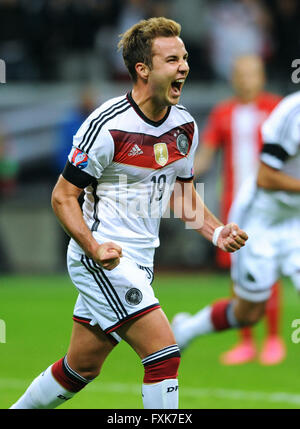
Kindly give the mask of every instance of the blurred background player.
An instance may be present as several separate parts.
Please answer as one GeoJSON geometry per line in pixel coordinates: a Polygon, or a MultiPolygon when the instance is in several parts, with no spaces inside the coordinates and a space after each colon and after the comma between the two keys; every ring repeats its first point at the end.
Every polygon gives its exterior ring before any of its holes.
{"type": "MultiPolygon", "coordinates": [[[[16,190],[18,169],[18,163],[17,161],[9,150],[8,142],[6,138],[2,132],[0,135],[0,209],[7,199],[13,196],[16,190]]],[[[5,236],[1,231],[0,236],[0,274],[7,274],[13,272],[13,264],[11,255],[9,253],[8,247],[5,238],[5,236]]]]}
{"type": "Polygon", "coordinates": [[[186,347],[191,340],[199,335],[250,325],[257,323],[265,313],[266,305],[271,293],[271,287],[281,274],[290,277],[298,290],[300,289],[300,155],[300,91],[284,98],[275,108],[263,125],[262,132],[264,145],[261,153],[258,173],[245,181],[233,204],[232,212],[233,218],[242,220],[242,227],[247,229],[249,239],[246,247],[239,252],[239,256],[232,258],[231,274],[234,285],[235,297],[218,301],[200,311],[195,316],[174,319],[173,328],[177,342],[181,348],[186,347]]]}
{"type": "Polygon", "coordinates": [[[55,166],[59,175],[65,166],[65,162],[72,147],[72,143],[73,137],[83,122],[94,110],[98,105],[98,96],[94,95],[98,92],[91,87],[85,87],[79,92],[78,103],[70,112],[68,112],[59,128],[57,144],[56,145],[56,156],[55,158],[56,162],[55,166]]]}
{"type": "MultiPolygon", "coordinates": [[[[227,222],[229,212],[232,202],[243,182],[256,171],[262,143],[260,128],[262,123],[280,100],[280,96],[263,91],[265,83],[265,74],[263,60],[257,55],[245,55],[237,57],[234,61],[231,80],[235,96],[216,105],[209,116],[207,124],[200,139],[202,143],[198,151],[195,162],[195,176],[201,176],[210,168],[217,150],[221,149],[223,153],[221,204],[220,211],[220,216],[223,222],[227,222]]],[[[280,297],[279,282],[276,282],[273,287],[271,296],[268,302],[266,313],[266,321],[267,329],[266,336],[260,357],[260,362],[267,365],[280,363],[285,358],[285,348],[280,335],[280,297]]],[[[240,341],[233,349],[221,355],[221,362],[228,365],[245,363],[255,359],[257,355],[257,349],[251,328],[247,327],[240,331],[240,341]]],[[[223,269],[228,269],[230,265],[230,255],[216,248],[216,264],[223,269]]]]}

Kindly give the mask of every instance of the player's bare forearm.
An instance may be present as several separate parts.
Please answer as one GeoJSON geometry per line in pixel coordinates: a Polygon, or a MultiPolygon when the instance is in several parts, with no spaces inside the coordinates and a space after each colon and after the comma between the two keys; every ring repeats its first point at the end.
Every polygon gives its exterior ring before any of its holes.
{"type": "Polygon", "coordinates": [[[300,180],[294,177],[290,176],[283,172],[275,169],[269,166],[262,162],[260,162],[258,173],[257,181],[257,185],[262,188],[275,191],[278,190],[289,192],[300,192],[300,180]]]}
{"type": "Polygon", "coordinates": [[[214,156],[215,156],[216,150],[213,146],[208,143],[203,142],[203,143],[199,145],[199,148],[195,156],[194,169],[194,173],[195,177],[201,176],[202,175],[206,173],[210,168],[212,164],[214,156]]]}
{"type": "Polygon", "coordinates": [[[210,212],[197,192],[192,181],[188,182],[183,182],[177,181],[170,202],[171,207],[174,212],[175,216],[179,218],[187,224],[192,229],[198,232],[211,242],[215,228],[224,225],[210,212]]]}
{"type": "Polygon", "coordinates": [[[52,193],[52,206],[55,213],[62,226],[69,236],[73,238],[80,246],[84,251],[87,256],[93,259],[107,269],[112,269],[119,263],[119,259],[122,255],[121,248],[114,243],[105,243],[100,245],[95,239],[85,222],[82,213],[78,200],[79,196],[83,189],[78,188],[60,176],[60,177],[52,193]]]}
{"type": "Polygon", "coordinates": [[[245,243],[248,238],[247,234],[243,231],[235,224],[231,223],[224,226],[220,220],[207,208],[200,196],[196,191],[193,182],[181,182],[177,181],[175,185],[179,187],[179,190],[175,188],[170,201],[170,205],[176,217],[178,217],[186,223],[190,228],[195,230],[208,240],[213,241],[215,230],[219,227],[224,227],[219,234],[215,244],[223,250],[229,252],[233,252],[241,248],[245,243]]]}
{"type": "Polygon", "coordinates": [[[82,190],[73,185],[60,176],[60,177],[52,193],[52,205],[54,212],[67,234],[75,240],[83,249],[88,257],[93,257],[99,245],[93,237],[91,232],[84,221],[79,203],[78,202],[78,198],[82,190]]]}

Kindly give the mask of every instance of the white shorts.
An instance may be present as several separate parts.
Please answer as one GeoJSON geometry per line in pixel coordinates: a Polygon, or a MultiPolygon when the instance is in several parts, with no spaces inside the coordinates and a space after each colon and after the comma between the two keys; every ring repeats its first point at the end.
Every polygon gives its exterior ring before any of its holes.
{"type": "Polygon", "coordinates": [[[231,267],[231,274],[236,295],[246,300],[254,302],[261,302],[266,300],[270,297],[272,286],[281,275],[290,276],[296,288],[300,290],[300,217],[291,217],[273,220],[270,213],[259,211],[252,206],[243,222],[241,226],[247,233],[249,238],[244,247],[231,255],[232,262],[231,267]]]}
{"type": "Polygon", "coordinates": [[[93,326],[98,324],[103,331],[108,335],[113,337],[118,342],[122,339],[115,331],[127,321],[160,307],[159,303],[154,294],[151,284],[153,280],[153,270],[148,267],[141,267],[129,258],[122,257],[118,266],[110,271],[104,269],[98,265],[91,259],[84,255],[73,253],[69,248],[67,256],[67,261],[69,273],[72,281],[78,290],[79,294],[74,310],[73,319],[93,326]]]}

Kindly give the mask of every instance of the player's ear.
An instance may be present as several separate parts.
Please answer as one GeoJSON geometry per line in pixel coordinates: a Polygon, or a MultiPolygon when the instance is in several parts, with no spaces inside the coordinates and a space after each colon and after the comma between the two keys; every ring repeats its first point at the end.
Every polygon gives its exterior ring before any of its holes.
{"type": "Polygon", "coordinates": [[[149,68],[145,63],[139,62],[137,64],[136,62],[135,69],[137,74],[141,79],[146,80],[148,79],[150,69],[149,68]]]}

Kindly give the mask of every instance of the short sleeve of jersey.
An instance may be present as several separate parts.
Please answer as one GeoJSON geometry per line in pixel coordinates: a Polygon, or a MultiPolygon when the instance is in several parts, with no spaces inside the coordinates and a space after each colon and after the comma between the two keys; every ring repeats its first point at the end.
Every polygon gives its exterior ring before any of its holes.
{"type": "Polygon", "coordinates": [[[297,103],[289,97],[287,97],[280,102],[262,126],[263,147],[261,155],[261,161],[273,168],[281,169],[288,158],[294,156],[298,150],[300,139],[300,94],[297,103]]]}
{"type": "Polygon", "coordinates": [[[195,154],[198,144],[199,140],[198,129],[197,125],[194,121],[194,132],[191,149],[186,159],[186,162],[184,167],[178,172],[177,176],[177,180],[188,180],[186,181],[193,179],[194,173],[194,162],[195,154]]]}
{"type": "Polygon", "coordinates": [[[206,124],[204,128],[201,133],[200,138],[201,142],[204,144],[215,147],[218,147],[222,142],[221,121],[221,117],[222,113],[219,107],[218,106],[213,109],[208,117],[206,124]]]}
{"type": "Polygon", "coordinates": [[[81,188],[85,187],[93,181],[99,179],[102,175],[103,170],[111,163],[114,153],[114,146],[112,138],[109,132],[104,128],[98,129],[95,112],[83,123],[76,134],[73,139],[73,146],[69,155],[67,164],[63,172],[63,177],[75,185],[81,188]]]}

